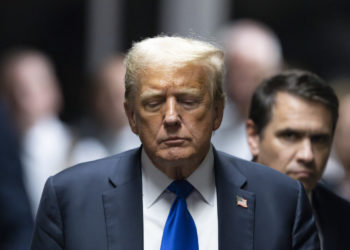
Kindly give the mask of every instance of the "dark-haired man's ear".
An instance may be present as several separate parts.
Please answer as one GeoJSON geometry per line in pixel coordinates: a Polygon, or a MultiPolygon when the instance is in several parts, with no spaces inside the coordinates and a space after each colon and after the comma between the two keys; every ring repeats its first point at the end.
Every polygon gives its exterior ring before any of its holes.
{"type": "Polygon", "coordinates": [[[248,119],[246,123],[246,127],[247,139],[251,154],[253,155],[253,159],[257,158],[257,157],[259,154],[259,145],[260,137],[257,131],[257,129],[255,124],[252,119],[248,119]]]}

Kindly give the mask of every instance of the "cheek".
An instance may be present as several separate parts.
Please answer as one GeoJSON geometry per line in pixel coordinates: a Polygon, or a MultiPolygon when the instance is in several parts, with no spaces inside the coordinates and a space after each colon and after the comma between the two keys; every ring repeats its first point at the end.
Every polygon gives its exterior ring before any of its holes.
{"type": "Polygon", "coordinates": [[[289,149],[284,149],[275,144],[270,144],[266,145],[262,144],[261,146],[260,144],[260,152],[258,157],[258,161],[265,165],[285,173],[292,157],[292,153],[289,149]]]}
{"type": "Polygon", "coordinates": [[[272,162],[272,160],[277,159],[279,150],[279,148],[276,144],[273,139],[270,139],[266,137],[262,139],[259,144],[260,152],[261,157],[262,157],[268,160],[269,158],[272,162]]]}
{"type": "Polygon", "coordinates": [[[278,170],[284,173],[287,173],[290,167],[291,168],[293,165],[293,153],[288,150],[285,150],[275,155],[275,165],[278,170]]]}
{"type": "Polygon", "coordinates": [[[152,115],[138,114],[136,117],[136,124],[140,137],[155,137],[158,132],[160,131],[162,124],[162,120],[160,116],[158,115],[152,115]]]}
{"type": "Polygon", "coordinates": [[[316,155],[315,159],[316,157],[316,165],[317,169],[320,173],[321,174],[322,174],[326,166],[326,162],[327,163],[330,152],[330,150],[325,150],[324,152],[320,152],[316,155]]]}
{"type": "Polygon", "coordinates": [[[190,113],[185,116],[183,120],[184,126],[189,130],[192,135],[198,139],[202,140],[203,139],[211,136],[214,124],[213,123],[213,116],[210,112],[206,111],[207,112],[194,113],[192,114],[190,113]]]}

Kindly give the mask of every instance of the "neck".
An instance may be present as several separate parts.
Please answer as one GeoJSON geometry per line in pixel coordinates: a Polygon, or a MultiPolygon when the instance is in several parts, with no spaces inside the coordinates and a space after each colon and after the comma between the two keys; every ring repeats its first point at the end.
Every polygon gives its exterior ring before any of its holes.
{"type": "Polygon", "coordinates": [[[199,166],[201,162],[204,158],[205,156],[200,159],[201,160],[187,159],[172,161],[167,161],[161,160],[153,163],[159,170],[166,174],[169,178],[179,180],[185,179],[189,177],[199,166]]]}
{"type": "Polygon", "coordinates": [[[206,154],[202,155],[196,155],[185,159],[173,160],[166,160],[158,158],[154,159],[150,158],[155,167],[157,168],[168,176],[169,178],[179,180],[188,178],[200,165],[207,155],[210,150],[210,147],[209,147],[206,154]]]}
{"type": "Polygon", "coordinates": [[[183,167],[184,165],[176,167],[156,167],[163,172],[170,178],[176,180],[182,180],[187,178],[197,169],[199,165],[197,166],[187,167],[183,167]]]}

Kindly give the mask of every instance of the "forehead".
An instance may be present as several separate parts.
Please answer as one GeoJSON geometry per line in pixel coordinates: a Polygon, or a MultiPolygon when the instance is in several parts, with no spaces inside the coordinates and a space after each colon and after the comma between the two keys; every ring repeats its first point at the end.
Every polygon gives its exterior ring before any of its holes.
{"type": "Polygon", "coordinates": [[[305,132],[318,132],[331,133],[332,127],[332,119],[331,112],[324,104],[314,101],[310,101],[294,95],[283,92],[279,92],[276,96],[275,103],[272,109],[272,116],[268,126],[270,125],[277,129],[281,129],[286,128],[293,129],[305,132]]]}
{"type": "Polygon", "coordinates": [[[175,89],[182,89],[186,88],[202,90],[208,89],[207,78],[207,73],[203,67],[196,65],[190,65],[179,68],[164,65],[160,67],[150,67],[144,70],[140,75],[139,80],[139,84],[138,89],[142,92],[148,89],[154,89],[163,90],[172,88],[175,89]]]}

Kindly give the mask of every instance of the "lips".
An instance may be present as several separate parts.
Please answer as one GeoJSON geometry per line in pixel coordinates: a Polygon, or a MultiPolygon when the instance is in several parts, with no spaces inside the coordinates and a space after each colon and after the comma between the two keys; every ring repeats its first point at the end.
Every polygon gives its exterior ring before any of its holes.
{"type": "Polygon", "coordinates": [[[292,175],[297,177],[299,179],[305,179],[310,178],[313,174],[313,172],[309,170],[299,170],[297,171],[292,171],[291,173],[292,175]]]}
{"type": "Polygon", "coordinates": [[[187,139],[182,137],[171,137],[161,140],[161,143],[163,143],[169,146],[177,146],[181,145],[187,141],[187,139]]]}

